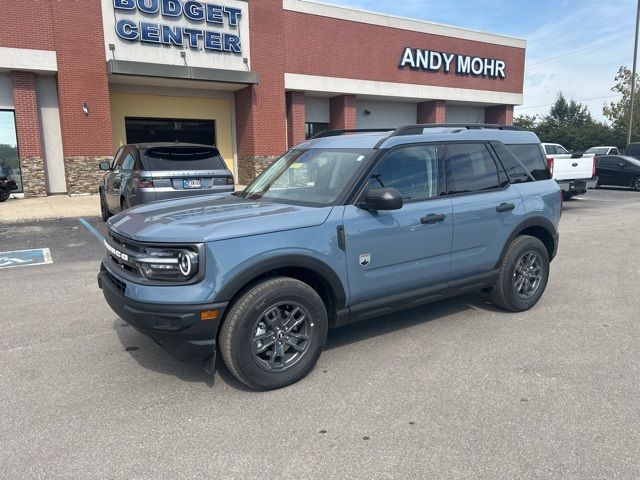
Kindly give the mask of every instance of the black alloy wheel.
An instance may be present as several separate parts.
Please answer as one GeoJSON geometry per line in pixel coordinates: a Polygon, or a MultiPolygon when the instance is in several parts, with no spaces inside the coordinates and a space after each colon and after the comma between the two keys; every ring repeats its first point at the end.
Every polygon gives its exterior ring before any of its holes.
{"type": "Polygon", "coordinates": [[[539,300],[544,292],[548,281],[550,264],[549,253],[542,241],[535,237],[522,235],[514,239],[509,246],[499,267],[498,278],[493,289],[491,299],[498,306],[509,311],[520,312],[532,308],[539,300]]]}
{"type": "Polygon", "coordinates": [[[261,367],[269,371],[282,371],[290,368],[303,357],[309,347],[313,333],[311,317],[307,310],[301,305],[295,302],[282,302],[269,306],[256,321],[254,332],[254,337],[251,342],[255,359],[261,367]]]}
{"type": "Polygon", "coordinates": [[[223,360],[231,373],[240,381],[252,389],[265,390],[280,388],[294,383],[305,377],[315,366],[326,340],[328,327],[328,318],[325,305],[316,291],[304,282],[288,277],[270,277],[248,286],[240,293],[229,307],[220,329],[218,343],[223,360]]]}
{"type": "Polygon", "coordinates": [[[534,251],[529,251],[520,257],[516,264],[515,270],[513,274],[513,284],[516,294],[522,298],[527,299],[532,297],[536,292],[542,282],[542,273],[543,267],[541,257],[534,251]]]}

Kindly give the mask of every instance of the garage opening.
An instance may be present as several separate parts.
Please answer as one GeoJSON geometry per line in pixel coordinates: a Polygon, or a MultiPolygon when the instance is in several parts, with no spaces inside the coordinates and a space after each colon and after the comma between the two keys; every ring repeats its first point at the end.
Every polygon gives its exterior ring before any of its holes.
{"type": "Polygon", "coordinates": [[[127,143],[170,142],[179,142],[212,145],[216,144],[215,120],[172,119],[131,117],[125,117],[125,122],[127,143]]]}

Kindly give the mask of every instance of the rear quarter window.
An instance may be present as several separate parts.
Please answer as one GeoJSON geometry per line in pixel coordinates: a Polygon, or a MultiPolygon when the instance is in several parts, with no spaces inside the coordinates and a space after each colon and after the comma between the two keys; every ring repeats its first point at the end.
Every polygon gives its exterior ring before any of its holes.
{"type": "Polygon", "coordinates": [[[145,161],[147,169],[153,171],[197,170],[217,170],[226,169],[226,166],[218,150],[212,147],[160,147],[156,148],[151,148],[145,151],[145,161]]]}
{"type": "MultiPolygon", "coordinates": [[[[514,145],[505,145],[510,152],[526,167],[535,180],[547,180],[551,178],[547,168],[545,155],[543,155],[540,144],[516,144],[514,145]]],[[[499,154],[502,163],[512,181],[520,181],[523,176],[528,178],[527,174],[519,163],[508,156],[503,156],[499,154]]]]}
{"type": "Polygon", "coordinates": [[[629,144],[626,150],[626,155],[631,155],[636,156],[640,154],[640,144],[631,143],[633,144],[629,144]]]}

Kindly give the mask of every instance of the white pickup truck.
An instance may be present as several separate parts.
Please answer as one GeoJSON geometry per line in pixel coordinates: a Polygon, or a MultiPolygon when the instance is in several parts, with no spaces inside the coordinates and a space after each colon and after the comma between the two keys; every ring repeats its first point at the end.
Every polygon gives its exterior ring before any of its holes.
{"type": "Polygon", "coordinates": [[[595,188],[597,183],[595,154],[569,153],[562,145],[550,143],[542,143],[547,159],[547,163],[549,168],[552,173],[552,178],[557,181],[563,192],[564,197],[567,198],[580,194],[585,193],[588,188],[595,188]]]}

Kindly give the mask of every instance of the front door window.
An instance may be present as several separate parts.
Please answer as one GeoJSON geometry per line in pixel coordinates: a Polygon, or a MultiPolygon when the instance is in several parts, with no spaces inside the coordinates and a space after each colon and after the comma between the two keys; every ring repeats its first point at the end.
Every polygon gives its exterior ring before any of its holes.
{"type": "Polygon", "coordinates": [[[0,176],[12,177],[16,182],[18,186],[17,194],[22,191],[20,164],[18,152],[17,139],[15,120],[15,115],[14,111],[0,111],[0,176]]]}

